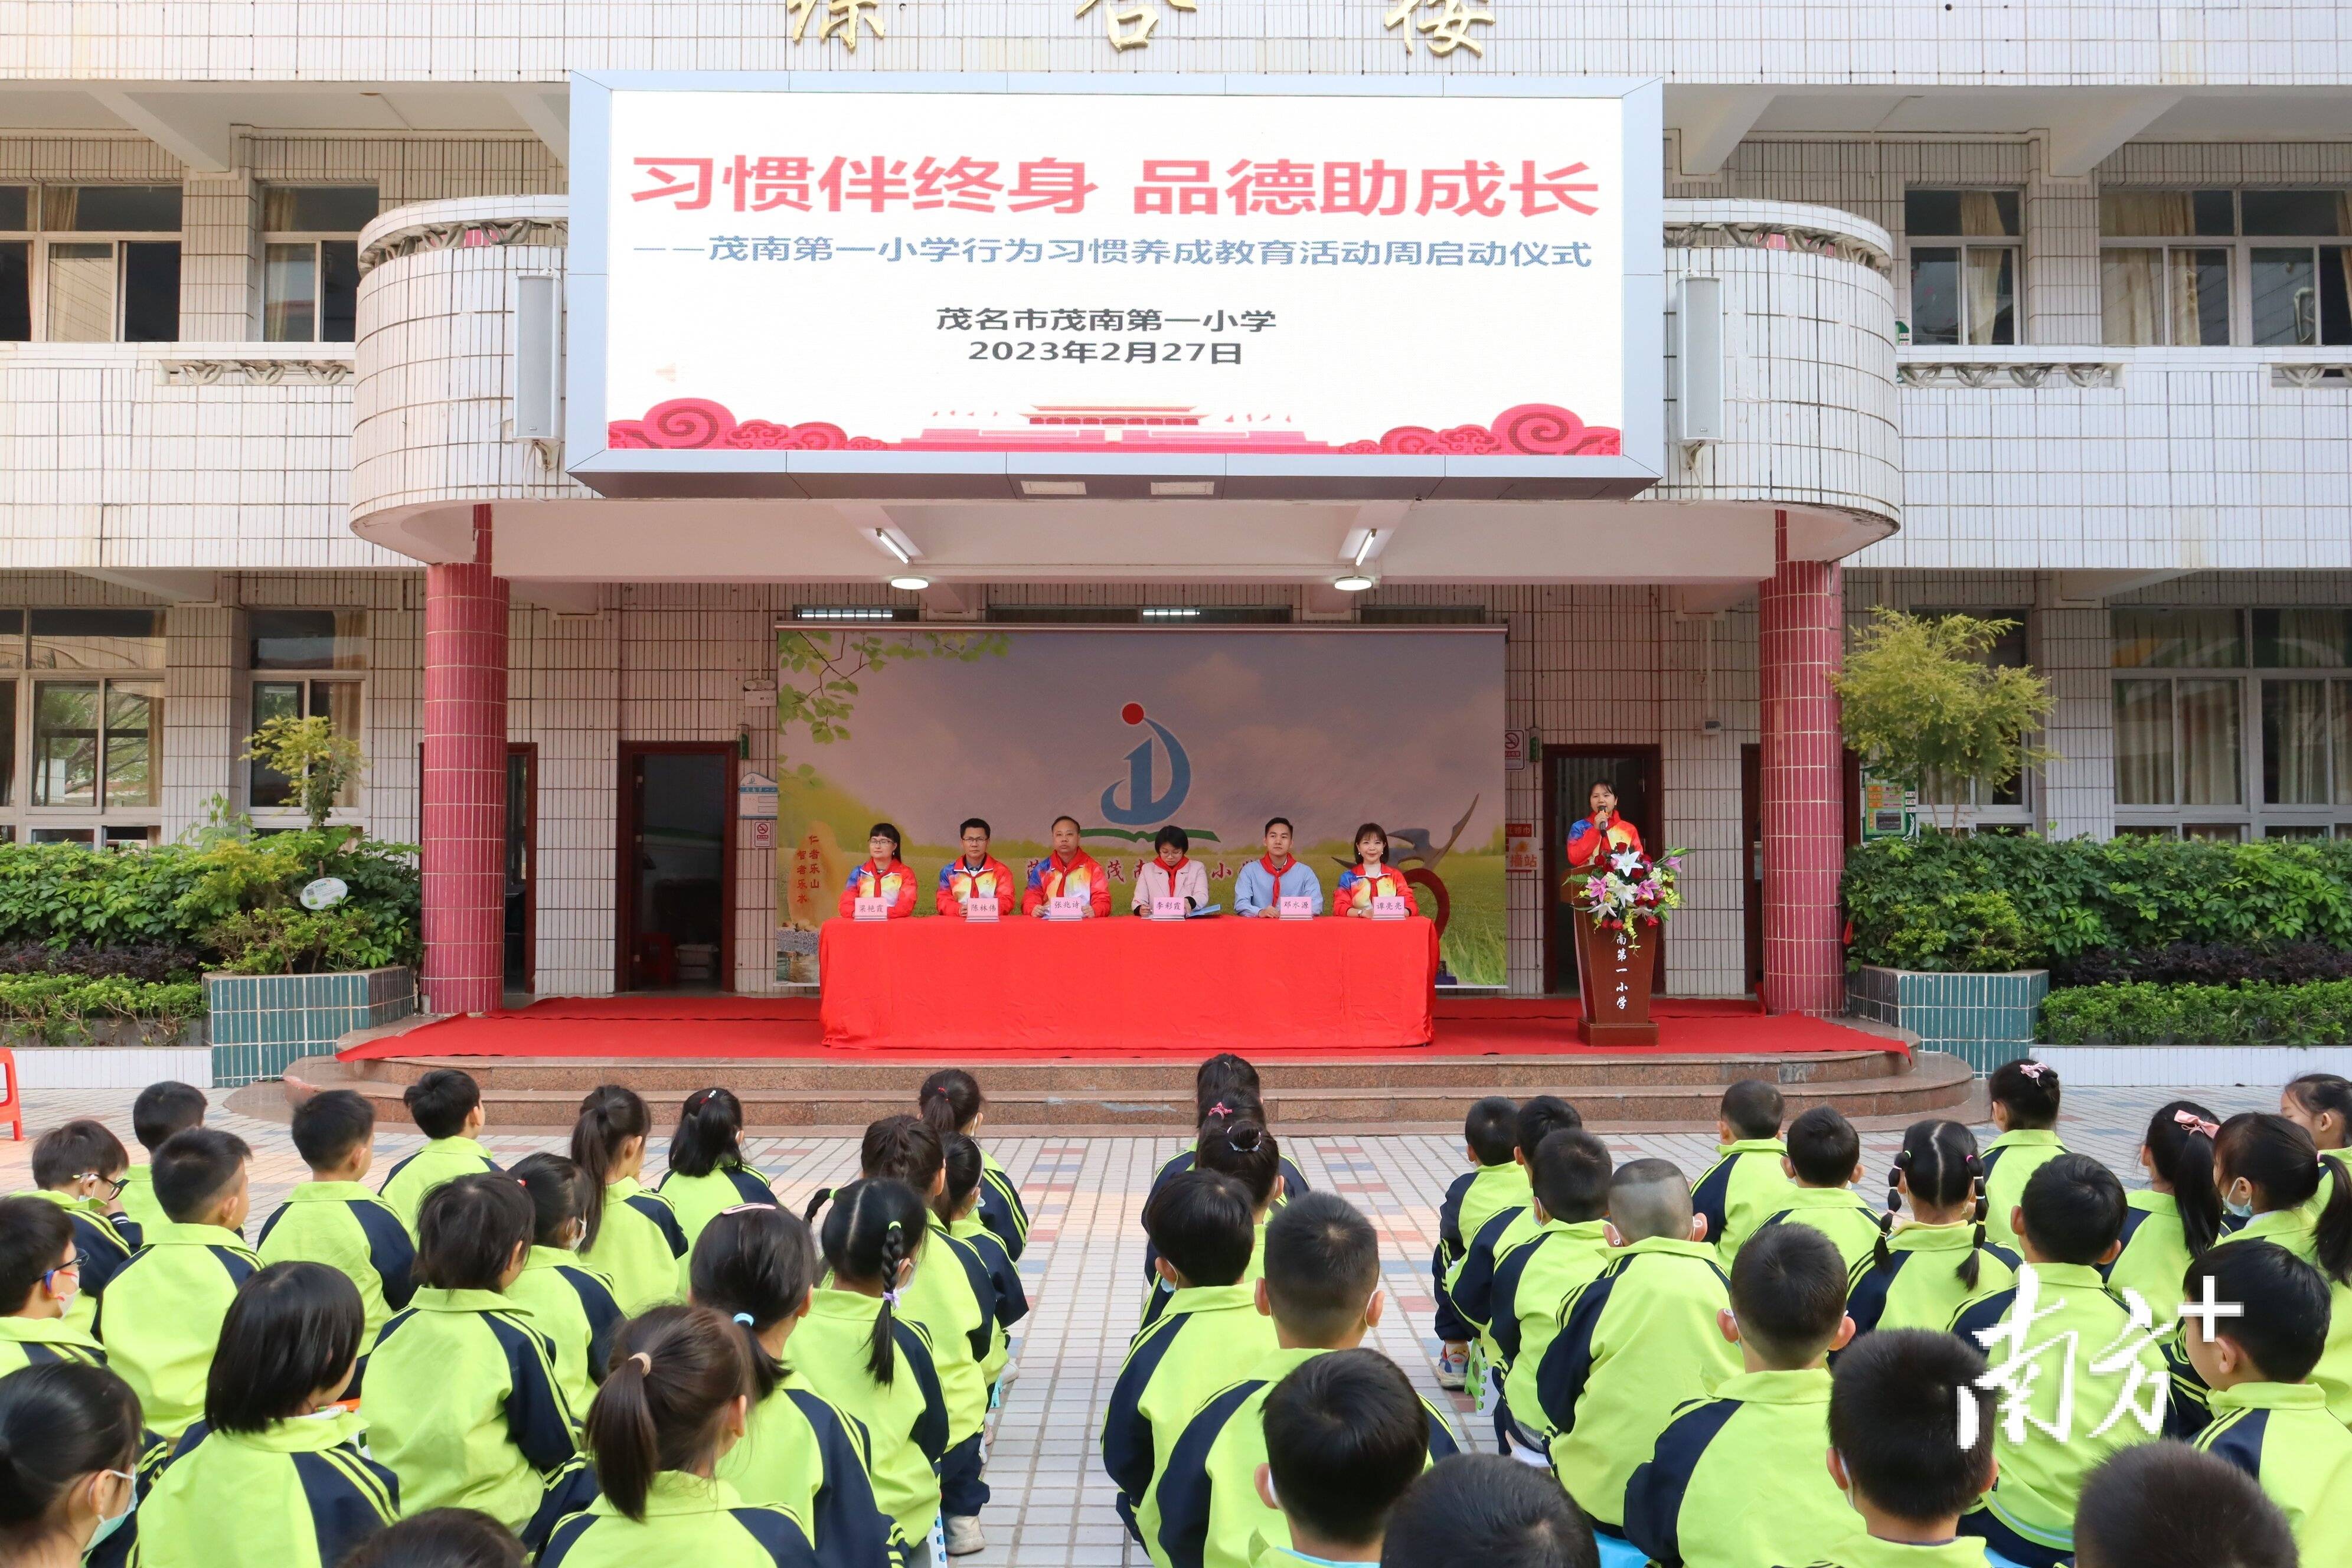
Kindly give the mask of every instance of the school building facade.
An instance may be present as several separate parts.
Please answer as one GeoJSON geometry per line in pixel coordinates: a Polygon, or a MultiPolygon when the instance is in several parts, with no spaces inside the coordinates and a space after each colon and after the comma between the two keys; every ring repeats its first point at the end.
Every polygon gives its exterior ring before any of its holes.
{"type": "MultiPolygon", "coordinates": [[[[0,53],[0,837],[103,844],[171,839],[225,805],[267,827],[298,821],[287,785],[240,755],[263,718],[325,712],[362,736],[370,766],[341,810],[377,836],[425,846],[429,1007],[474,1011],[513,991],[591,995],[647,984],[643,936],[667,938],[664,982],[776,988],[775,847],[739,813],[738,779],[772,771],[778,625],[1500,623],[1507,628],[1508,816],[1555,846],[1594,776],[1611,777],[1654,847],[1688,847],[1687,907],[1667,939],[1665,990],[1827,1012],[1841,1001],[1835,875],[1856,809],[1826,683],[1840,637],[1879,605],[2000,614],[2056,693],[2046,765],[2004,794],[1961,786],[1975,827],[2257,837],[2352,834],[2352,47],[2332,8],[2034,11],[2027,37],[1997,7],[1920,12],[1836,4],[1360,7],[1339,16],[1253,1],[1008,9],[954,0],[500,5],[14,8],[0,53]],[[1141,85],[1223,70],[1340,79],[1399,94],[1592,74],[1662,80],[1659,311],[1624,420],[1658,430],[1664,471],[1634,494],[1262,498],[1203,484],[1148,496],[1066,479],[996,497],[717,496],[683,484],[601,494],[568,471],[554,372],[572,226],[572,72],[746,70],[847,75],[1031,70],[1141,85]],[[700,835],[707,870],[695,897],[651,897],[635,877],[654,823],[700,835]]],[[[1547,871],[1509,880],[1509,989],[1532,995],[1572,979],[1547,871]]],[[[1480,322],[1481,281],[1474,270],[1400,286],[1388,308],[1480,322]]],[[[809,288],[810,313],[870,308],[809,288]]]]}

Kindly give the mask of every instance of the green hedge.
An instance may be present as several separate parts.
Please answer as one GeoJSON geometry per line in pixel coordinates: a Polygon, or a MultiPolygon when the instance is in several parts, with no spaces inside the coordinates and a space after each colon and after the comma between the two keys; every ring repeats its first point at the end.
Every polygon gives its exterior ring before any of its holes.
{"type": "Polygon", "coordinates": [[[181,1025],[205,1013],[202,985],[198,981],[145,982],[116,976],[98,977],[61,974],[0,974],[0,1024],[35,1032],[47,1044],[72,1044],[89,1037],[92,1024],[121,1020],[159,1024],[158,1034],[175,1035],[181,1025]]]}
{"type": "Polygon", "coordinates": [[[1997,835],[1961,837],[1928,833],[1916,839],[1881,840],[1849,850],[1842,893],[1852,925],[1851,963],[1947,971],[2042,967],[2101,948],[2137,949],[2179,942],[2318,942],[2352,949],[2352,840],[2234,844],[2135,837],[2101,841],[1997,835]]]}
{"type": "Polygon", "coordinates": [[[2086,985],[2052,992],[2042,1008],[2042,1037],[2049,1043],[2065,1045],[2261,1045],[2338,1046],[2352,1042],[2352,980],[2290,984],[2200,985],[2135,983],[2086,985]]]}

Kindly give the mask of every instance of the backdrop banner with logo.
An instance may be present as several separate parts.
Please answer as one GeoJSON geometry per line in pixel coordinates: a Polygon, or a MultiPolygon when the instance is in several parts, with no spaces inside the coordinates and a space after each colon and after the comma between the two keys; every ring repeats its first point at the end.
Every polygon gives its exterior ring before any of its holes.
{"type": "Polygon", "coordinates": [[[1443,981],[1499,986],[1505,977],[1504,638],[1501,627],[1005,628],[909,631],[815,624],[779,631],[779,978],[812,980],[813,932],[838,912],[840,895],[875,821],[896,823],[919,880],[918,917],[931,918],[939,869],[955,856],[959,823],[977,816],[993,826],[992,851],[1019,877],[1048,853],[1054,816],[1076,816],[1086,848],[1106,867],[1117,917],[1127,918],[1134,877],[1161,826],[1181,826],[1227,911],[1239,868],[1259,853],[1265,819],[1285,815],[1296,825],[1295,853],[1319,875],[1328,899],[1360,823],[1381,823],[1425,914],[1442,921],[1443,981]]]}

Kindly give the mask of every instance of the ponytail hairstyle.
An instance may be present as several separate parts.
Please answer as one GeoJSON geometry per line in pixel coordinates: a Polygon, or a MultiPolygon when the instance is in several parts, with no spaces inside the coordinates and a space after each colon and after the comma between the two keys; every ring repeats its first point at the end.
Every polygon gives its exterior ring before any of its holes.
{"type": "Polygon", "coordinates": [[[981,1149],[975,1142],[961,1133],[950,1132],[945,1135],[943,1149],[946,1183],[933,1207],[942,1224],[951,1225],[971,1203],[983,1173],[981,1149]]]}
{"type": "Polygon", "coordinates": [[[2352,1081],[2336,1074],[2314,1073],[2300,1076],[2290,1081],[2283,1092],[2283,1100],[2290,1100],[2313,1120],[2331,1114],[2336,1119],[2337,1148],[2352,1142],[2352,1081]]]}
{"type": "Polygon", "coordinates": [[[2057,1069],[2027,1057],[2001,1064],[1990,1076],[1987,1088],[1990,1098],[2008,1110],[2011,1130],[2045,1130],[2054,1128],[2058,1121],[2062,1091],[2057,1069]]]}
{"type": "Polygon", "coordinates": [[[914,1188],[898,1180],[866,1178],[840,1189],[821,1229],[823,1257],[835,1279],[848,1285],[879,1285],[882,1303],[870,1342],[866,1372],[885,1389],[893,1385],[897,1369],[894,1330],[901,1263],[919,1255],[928,1230],[925,1203],[914,1188]]]}
{"type": "Polygon", "coordinates": [[[703,1177],[723,1168],[741,1168],[745,1163],[740,1145],[744,1118],[739,1097],[722,1086],[696,1090],[686,1099],[671,1139],[667,1162],[670,1172],[689,1177],[703,1177]]]}
{"type": "Polygon", "coordinates": [[[921,1194],[928,1195],[942,1172],[944,1154],[940,1136],[925,1121],[914,1116],[902,1114],[879,1119],[867,1127],[860,1146],[861,1174],[869,1179],[882,1178],[904,1182],[921,1194]]]}
{"type": "Polygon", "coordinates": [[[2340,1163],[2321,1158],[2308,1131],[2280,1114],[2249,1112],[2233,1116],[2221,1124],[2215,1144],[2216,1184],[2221,1189],[2242,1179],[2260,1191],[2266,1210],[2301,1208],[2326,1184],[2329,1189],[2315,1226],[2315,1259],[2321,1270],[2336,1283],[2352,1284],[2352,1183],[2340,1163]]]}
{"type": "Polygon", "coordinates": [[[765,1400],[782,1380],[784,1370],[759,1341],[758,1335],[800,1312],[808,1300],[818,1275],[816,1247],[807,1224],[778,1207],[751,1204],[723,1210],[708,1224],[696,1243],[688,1266],[692,1301],[729,1316],[743,1331],[757,1399],[765,1400]]]}
{"type": "Polygon", "coordinates": [[[2210,1248],[2221,1237],[2222,1208],[2215,1176],[2215,1142],[2221,1127],[2212,1110],[2187,1100],[2174,1100],[2160,1107],[2152,1116],[2144,1140],[2155,1174],[2171,1187],[2191,1260],[2210,1248]]]}
{"type": "Polygon", "coordinates": [[[604,1085],[593,1089],[583,1100],[572,1138],[571,1155],[584,1175],[581,1214],[585,1226],[580,1247],[583,1253],[593,1248],[599,1236],[605,1208],[606,1189],[613,1180],[621,1150],[631,1138],[646,1138],[651,1129],[650,1112],[641,1096],[623,1085],[604,1085]]]}
{"type": "Polygon", "coordinates": [[[1235,1114],[1229,1121],[1213,1118],[1211,1127],[1204,1127],[1195,1149],[1195,1169],[1230,1176],[1241,1183],[1249,1196],[1254,1213],[1265,1209],[1281,1172],[1278,1141],[1266,1130],[1254,1110],[1235,1114]]]}
{"type": "Polygon", "coordinates": [[[1262,1095],[1260,1077],[1254,1066],[1237,1054],[1226,1052],[1204,1059],[1195,1071],[1196,1127],[1205,1121],[1216,1102],[1240,1096],[1255,1102],[1262,1095]]]}
{"type": "Polygon", "coordinates": [[[752,1373],[742,1337],[723,1315],[705,1306],[664,1305],[624,1323],[617,1331],[608,1370],[586,1416],[585,1435],[601,1489],[625,1516],[642,1522],[653,1481],[661,1471],[696,1471],[712,1467],[724,1444],[723,1427],[730,1405],[751,1393],[752,1373]]]}
{"type": "Polygon", "coordinates": [[[17,1562],[64,1528],[63,1504],[78,1481],[100,1471],[132,1471],[141,1448],[142,1419],[138,1398],[118,1374],[103,1367],[68,1361],[31,1365],[0,1381],[0,1560],[17,1562]]]}
{"type": "Polygon", "coordinates": [[[1887,1179],[1887,1201],[1874,1250],[1878,1268],[1892,1268],[1891,1237],[1894,1216],[1902,1200],[1896,1179],[1900,1177],[1917,1202],[1948,1209],[1972,1199],[1973,1243],[1955,1272],[1965,1287],[1973,1291],[1979,1282],[1988,1210],[1984,1188],[1984,1167],[1976,1140],[1969,1127],[1956,1121],[1930,1119],[1908,1126],[1887,1179]]]}
{"type": "Polygon", "coordinates": [[[522,1185],[531,1201],[534,1212],[533,1245],[565,1249],[572,1223],[581,1218],[585,1202],[583,1175],[577,1163],[562,1155],[543,1152],[528,1156],[510,1168],[508,1173],[522,1185]]]}
{"type": "Polygon", "coordinates": [[[975,1077],[961,1068],[949,1068],[933,1072],[923,1080],[919,1091],[919,1112],[924,1122],[943,1138],[952,1132],[967,1132],[985,1107],[985,1098],[975,1077]]]}

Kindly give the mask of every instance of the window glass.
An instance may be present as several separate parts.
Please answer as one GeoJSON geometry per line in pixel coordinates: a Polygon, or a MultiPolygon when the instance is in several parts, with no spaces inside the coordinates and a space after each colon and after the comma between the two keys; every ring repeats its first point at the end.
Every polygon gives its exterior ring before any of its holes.
{"type": "Polygon", "coordinates": [[[1914,247],[1910,254],[1911,278],[1911,301],[1910,335],[1914,344],[1956,345],[1960,342],[1959,300],[1959,251],[1955,247],[1914,247]]]}
{"type": "Polygon", "coordinates": [[[0,682],[0,806],[15,805],[14,786],[16,779],[16,713],[17,685],[13,681],[0,682]]]}
{"type": "Polygon", "coordinates": [[[114,340],[115,249],[110,242],[51,243],[47,247],[47,338],[52,342],[95,342],[114,340]]]}
{"type": "Polygon", "coordinates": [[[2019,193],[2013,190],[1947,190],[1914,189],[1906,192],[1905,226],[1907,235],[1979,237],[2013,237],[2021,234],[2021,205],[2019,193]]]}
{"type": "Polygon", "coordinates": [[[94,831],[89,828],[52,827],[33,827],[28,834],[28,841],[35,844],[71,843],[89,845],[93,844],[94,831]]]}
{"type": "Polygon", "coordinates": [[[32,805],[96,805],[100,683],[43,682],[37,685],[34,717],[32,805]]]}
{"type": "Polygon", "coordinates": [[[2261,720],[2264,803],[2271,805],[2329,805],[2328,763],[2330,736],[2328,683],[2318,680],[2267,680],[2263,683],[2261,720]]]}
{"type": "Polygon", "coordinates": [[[29,229],[29,188],[22,185],[0,185],[0,231],[26,231],[29,229]]]}
{"type": "MultiPolygon", "coordinates": [[[[337,734],[356,739],[361,737],[362,688],[359,682],[349,680],[312,681],[310,686],[310,715],[329,717],[337,734]]],[[[357,779],[347,779],[334,800],[337,806],[353,808],[359,805],[357,779]]]]}
{"type": "Polygon", "coordinates": [[[53,231],[68,230],[89,233],[123,232],[176,233],[181,227],[181,188],[177,185],[103,185],[49,186],[44,190],[45,226],[53,231]]]}
{"type": "Polygon", "coordinates": [[[110,806],[156,805],[162,736],[163,697],[159,688],[109,683],[105,706],[105,804],[110,806]]]}
{"type": "Polygon", "coordinates": [[[2255,666],[2269,668],[2352,668],[2352,611],[2332,608],[2256,609],[2252,613],[2255,666]]]}
{"type": "Polygon", "coordinates": [[[2162,344],[2164,321],[2159,311],[2158,280],[2165,252],[2157,247],[2106,247],[2100,254],[2103,343],[2108,346],[2137,346],[2162,344]]]}
{"type": "Polygon", "coordinates": [[[2120,189],[2102,191],[2099,197],[2101,233],[2104,237],[2177,237],[2196,232],[2193,202],[2199,192],[2120,189]]]}
{"type": "Polygon", "coordinates": [[[2252,342],[2256,346],[2309,346],[2320,342],[2316,261],[2317,252],[2311,248],[2255,247],[2249,253],[2252,342]]]}
{"type": "Polygon", "coordinates": [[[355,233],[378,216],[378,192],[374,185],[338,186],[273,185],[263,190],[263,230],[273,233],[355,233]]]}
{"type": "Polygon", "coordinates": [[[23,610],[0,609],[0,668],[22,668],[25,663],[24,637],[25,618],[23,610]]]}
{"type": "Polygon", "coordinates": [[[149,609],[36,609],[31,612],[31,663],[35,668],[69,670],[162,668],[163,658],[161,615],[149,609]]]}
{"type": "Polygon", "coordinates": [[[2320,343],[2331,346],[2352,344],[2352,247],[2319,247],[2317,269],[2319,305],[2320,343]]]}
{"type": "Polygon", "coordinates": [[[173,242],[125,242],[123,246],[123,342],[174,342],[178,339],[181,263],[181,245],[173,242]]]}
{"type": "Polygon", "coordinates": [[[2221,248],[2175,249],[2169,252],[2170,316],[2171,342],[2186,346],[2226,346],[2231,342],[2230,295],[2230,250],[2221,248]]]}
{"type": "Polygon", "coordinates": [[[2114,683],[2113,706],[2116,805],[2157,806],[2174,805],[2174,735],[2171,681],[2161,679],[2118,679],[2114,683]]]}
{"type": "Polygon", "coordinates": [[[2238,805],[2244,801],[2241,707],[2242,684],[2237,679],[2184,679],[2178,683],[2176,700],[2179,714],[2181,804],[2193,805],[2238,805]]]}
{"type": "Polygon", "coordinates": [[[2352,805],[2352,680],[2332,681],[2332,717],[2330,733],[2330,747],[2332,754],[2333,803],[2339,805],[2352,805]]]}
{"type": "MultiPolygon", "coordinates": [[[[251,731],[257,732],[263,725],[279,717],[300,719],[303,687],[300,682],[256,682],[252,689],[251,731]]],[[[293,783],[289,776],[268,767],[257,760],[249,763],[250,806],[257,808],[289,806],[296,803],[293,783]]]]}
{"type": "Polygon", "coordinates": [[[2230,237],[2236,233],[2234,215],[2234,192],[2228,190],[2202,190],[2192,193],[2193,233],[2200,237],[2230,237]]]}
{"type": "Polygon", "coordinates": [[[31,337],[31,301],[30,244],[26,241],[0,241],[0,342],[28,342],[31,337]]]}
{"type": "Polygon", "coordinates": [[[2245,825],[2239,823],[2185,824],[2181,830],[2181,837],[2192,840],[2223,842],[2242,842],[2245,837],[2245,825]]]}
{"type": "Polygon", "coordinates": [[[314,342],[317,336],[317,245],[311,242],[269,243],[265,251],[264,281],[264,340],[270,342],[314,342]]]}
{"type": "Polygon", "coordinates": [[[1906,233],[1916,235],[1956,236],[1964,233],[1960,220],[1960,194],[1958,190],[1906,190],[1905,200],[1905,226],[1906,233]]]}
{"type": "Polygon", "coordinates": [[[2244,234],[2259,237],[2285,236],[2341,237],[2347,233],[2346,219],[2347,193],[2332,190],[2246,190],[2241,194],[2244,234]]]}
{"type": "Polygon", "coordinates": [[[2016,342],[2014,311],[2016,250],[2012,247],[1970,247],[1967,250],[1966,264],[1968,340],[1974,345],[2005,345],[2016,342]]]}
{"type": "Polygon", "coordinates": [[[255,669],[359,669],[366,667],[365,647],[366,620],[365,611],[296,610],[249,611],[249,665],[255,669]]]}
{"type": "Polygon", "coordinates": [[[2126,608],[2113,611],[2114,662],[2117,668],[2239,668],[2245,662],[2237,609],[2126,608]]]}

